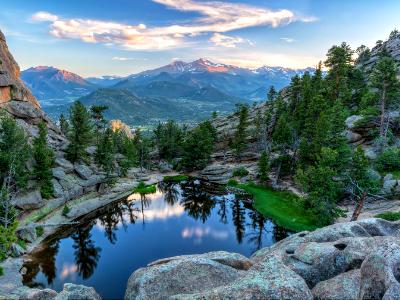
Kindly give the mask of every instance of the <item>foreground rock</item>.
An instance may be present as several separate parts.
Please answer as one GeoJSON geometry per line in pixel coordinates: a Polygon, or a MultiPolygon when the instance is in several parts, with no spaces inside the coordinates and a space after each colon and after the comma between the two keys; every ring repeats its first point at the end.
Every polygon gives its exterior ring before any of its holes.
{"type": "Polygon", "coordinates": [[[101,300],[101,298],[92,287],[88,287],[81,285],[77,285],[69,283],[65,283],[62,292],[58,293],[53,290],[49,289],[39,290],[41,289],[30,289],[25,292],[19,299],[34,300],[101,300]]]}
{"type": "Polygon", "coordinates": [[[238,254],[223,252],[213,252],[205,254],[174,257],[157,261],[144,268],[138,270],[129,277],[125,298],[130,299],[347,299],[400,299],[400,222],[390,222],[379,219],[367,219],[362,221],[336,224],[315,231],[295,234],[270,247],[259,250],[250,259],[238,254]]]}

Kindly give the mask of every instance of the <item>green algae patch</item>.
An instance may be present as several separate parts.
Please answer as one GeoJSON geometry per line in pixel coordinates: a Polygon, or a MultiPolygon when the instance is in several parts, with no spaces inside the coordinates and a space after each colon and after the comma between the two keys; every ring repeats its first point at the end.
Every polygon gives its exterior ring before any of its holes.
{"type": "Polygon", "coordinates": [[[140,182],[138,186],[133,190],[134,193],[145,194],[151,194],[156,193],[156,186],[155,184],[149,185],[145,185],[144,182],[140,182]]]}
{"type": "Polygon", "coordinates": [[[313,230],[317,228],[316,221],[317,217],[305,209],[304,209],[301,203],[301,199],[293,193],[285,191],[278,191],[265,187],[252,184],[240,184],[235,186],[240,188],[251,194],[254,199],[253,207],[267,218],[273,219],[275,223],[291,231],[298,232],[308,230],[313,230]]]}
{"type": "Polygon", "coordinates": [[[179,174],[181,175],[170,176],[166,176],[163,178],[163,182],[168,183],[180,183],[180,182],[189,180],[190,177],[187,175],[179,174]]]}

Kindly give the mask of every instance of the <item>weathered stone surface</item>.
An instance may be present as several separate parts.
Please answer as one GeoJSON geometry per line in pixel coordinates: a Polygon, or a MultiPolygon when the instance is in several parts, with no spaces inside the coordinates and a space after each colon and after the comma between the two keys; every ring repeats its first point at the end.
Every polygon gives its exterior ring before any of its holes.
{"type": "Polygon", "coordinates": [[[74,166],[75,171],[82,179],[86,180],[90,178],[90,177],[93,173],[91,169],[88,166],[80,164],[78,164],[74,166]]]}
{"type": "Polygon", "coordinates": [[[346,133],[346,137],[348,142],[350,143],[354,143],[359,141],[363,138],[361,134],[353,132],[349,130],[347,130],[346,133]]]}
{"type": "Polygon", "coordinates": [[[18,195],[13,200],[13,204],[18,207],[25,210],[36,209],[43,207],[45,204],[45,202],[42,197],[39,191],[37,190],[33,190],[35,191],[31,191],[24,194],[18,195]]]}
{"type": "MultiPolygon", "coordinates": [[[[52,181],[54,196],[57,198],[63,197],[64,195],[64,191],[58,180],[53,178],[52,181]]],[[[54,175],[54,170],[53,173],[54,175]]]]}
{"type": "Polygon", "coordinates": [[[347,127],[347,128],[352,129],[350,128],[354,128],[355,123],[360,120],[364,118],[362,116],[354,115],[353,115],[349,117],[345,120],[345,123],[347,127]]]}
{"type": "Polygon", "coordinates": [[[232,171],[231,167],[227,165],[213,164],[212,164],[203,169],[200,173],[200,177],[211,182],[219,183],[222,184],[226,184],[228,181],[232,176],[232,171]]]}
{"type": "Polygon", "coordinates": [[[88,287],[81,285],[77,285],[69,283],[65,283],[63,289],[54,299],[57,300],[101,300],[101,297],[98,295],[93,287],[88,287]]]}
{"type": "Polygon", "coordinates": [[[35,228],[33,223],[30,223],[25,226],[17,229],[16,234],[17,237],[22,240],[27,242],[31,243],[36,240],[37,236],[35,228]]]}
{"type": "MultiPolygon", "coordinates": [[[[393,289],[399,290],[400,286],[400,241],[397,243],[393,242],[388,244],[380,245],[377,250],[370,254],[364,261],[361,266],[361,286],[359,296],[360,299],[381,299],[390,288],[389,293],[393,293],[393,289]]],[[[400,299],[400,295],[398,295],[396,299],[400,299]]]]}
{"type": "Polygon", "coordinates": [[[18,298],[21,300],[48,300],[53,299],[57,296],[57,292],[51,289],[42,289],[44,290],[36,289],[28,289],[18,298]]]}
{"type": "Polygon", "coordinates": [[[11,256],[14,257],[19,257],[26,253],[26,250],[19,245],[20,244],[14,243],[11,246],[9,251],[11,256]]]}
{"type": "Polygon", "coordinates": [[[355,222],[339,223],[311,232],[305,232],[294,234],[270,247],[259,250],[249,259],[224,252],[216,252],[200,255],[192,255],[162,259],[150,264],[147,268],[143,268],[133,273],[128,283],[125,299],[329,299],[383,299],[398,299],[400,272],[400,222],[390,222],[380,219],[366,219],[355,222]]]}
{"type": "Polygon", "coordinates": [[[55,164],[63,169],[65,173],[69,173],[73,171],[74,169],[74,165],[70,162],[67,160],[63,158],[59,157],[60,158],[56,158],[55,163],[55,164]]]}
{"type": "Polygon", "coordinates": [[[357,300],[361,284],[361,279],[360,270],[356,269],[348,272],[343,273],[333,278],[319,283],[312,289],[312,293],[315,300],[357,300]]]}
{"type": "Polygon", "coordinates": [[[65,178],[66,174],[63,168],[61,167],[57,167],[52,169],[53,177],[59,180],[61,180],[65,178]]]}

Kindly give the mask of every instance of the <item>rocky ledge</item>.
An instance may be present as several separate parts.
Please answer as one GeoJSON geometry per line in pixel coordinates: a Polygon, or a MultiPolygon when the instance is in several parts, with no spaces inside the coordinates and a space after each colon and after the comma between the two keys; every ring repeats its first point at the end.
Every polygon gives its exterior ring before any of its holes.
{"type": "Polygon", "coordinates": [[[159,260],[133,273],[129,279],[125,299],[302,299],[400,299],[400,222],[390,222],[380,219],[366,219],[361,221],[335,224],[312,232],[304,232],[295,234],[270,247],[255,252],[252,257],[247,258],[239,254],[224,252],[213,252],[205,254],[173,257],[159,260]]]}

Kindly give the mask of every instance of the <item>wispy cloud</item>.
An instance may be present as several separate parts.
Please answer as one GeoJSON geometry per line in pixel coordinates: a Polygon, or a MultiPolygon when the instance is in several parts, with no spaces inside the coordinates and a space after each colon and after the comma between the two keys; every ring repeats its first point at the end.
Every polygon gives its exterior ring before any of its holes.
{"type": "Polygon", "coordinates": [[[217,46],[220,46],[230,48],[236,48],[236,45],[239,44],[246,43],[250,43],[250,41],[249,41],[237,36],[233,37],[225,35],[218,33],[214,33],[210,39],[208,40],[213,43],[217,46]]]}
{"type": "Polygon", "coordinates": [[[287,42],[287,43],[291,43],[295,42],[295,39],[286,37],[283,37],[279,39],[282,39],[280,40],[287,42]]]}
{"type": "Polygon", "coordinates": [[[223,46],[232,47],[242,41],[237,37],[228,37],[221,34],[229,31],[256,26],[270,26],[274,28],[296,22],[311,22],[316,20],[312,17],[302,17],[287,9],[275,10],[242,4],[216,1],[174,0],[152,0],[173,10],[195,12],[200,13],[200,17],[183,24],[174,24],[161,27],[148,27],[143,24],[133,25],[89,19],[68,19],[46,12],[38,12],[31,17],[31,21],[42,22],[50,22],[50,34],[57,38],[70,39],[79,39],[85,42],[96,43],[101,43],[118,46],[128,50],[161,50],[173,48],[184,47],[190,39],[201,34],[214,33],[213,38],[223,46]],[[214,34],[220,32],[220,36],[214,34]]]}
{"type": "Polygon", "coordinates": [[[124,57],[115,56],[111,58],[113,59],[111,60],[116,61],[133,61],[146,60],[148,60],[144,58],[140,58],[124,57]]]}

